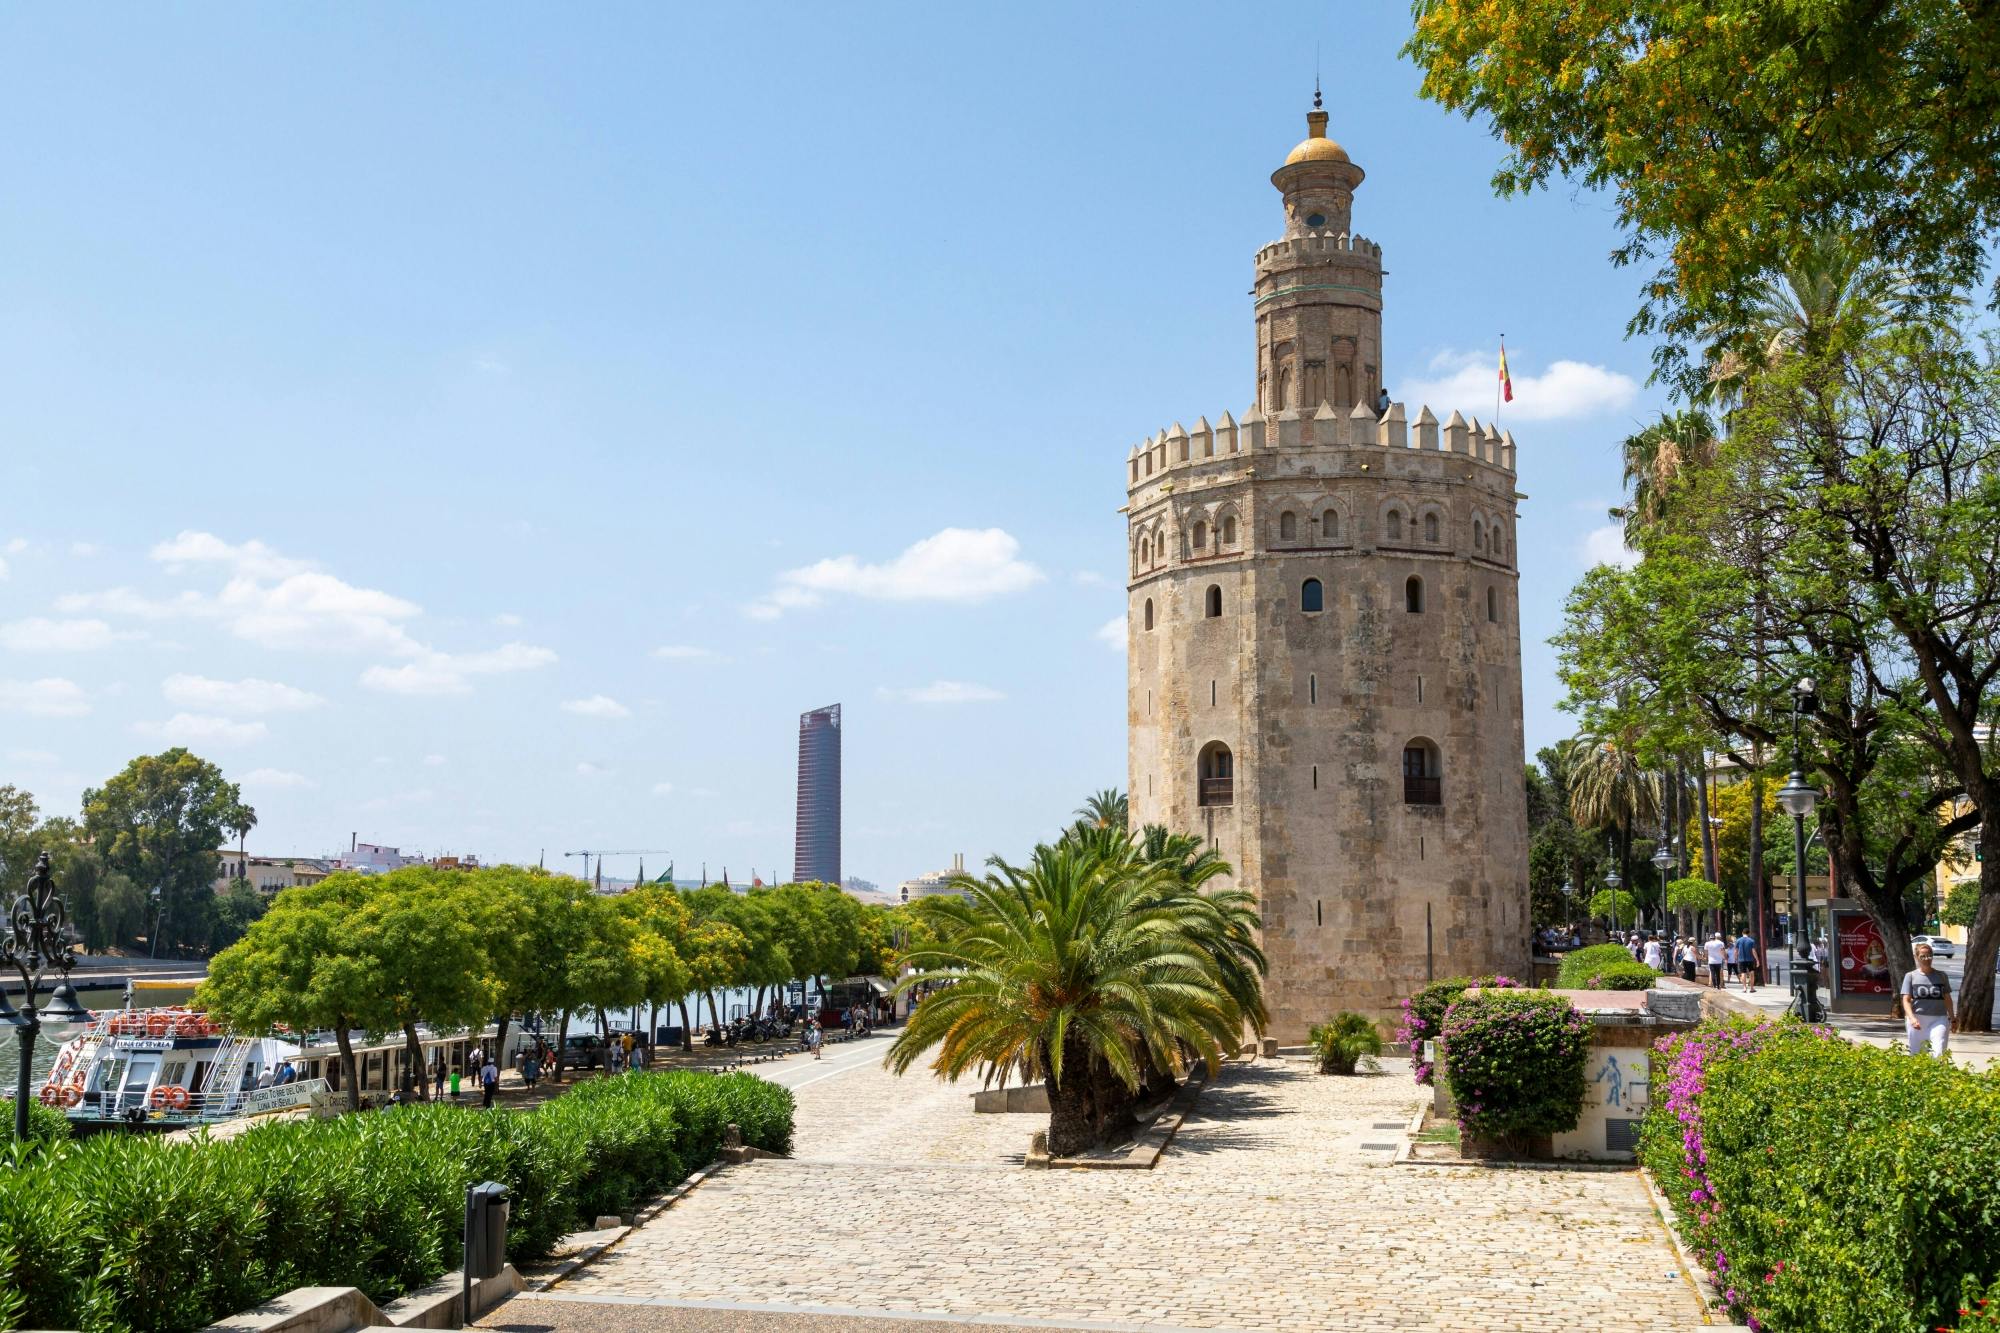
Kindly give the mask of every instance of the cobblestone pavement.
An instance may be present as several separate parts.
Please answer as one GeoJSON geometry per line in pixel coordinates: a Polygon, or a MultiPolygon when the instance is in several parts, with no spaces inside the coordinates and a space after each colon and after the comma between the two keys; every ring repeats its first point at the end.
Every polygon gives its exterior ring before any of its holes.
{"type": "Polygon", "coordinates": [[[1017,1163],[1041,1116],[973,1116],[968,1089],[880,1070],[881,1044],[869,1043],[823,1068],[784,1070],[800,1097],[797,1159],[729,1168],[542,1299],[518,1298],[490,1317],[494,1326],[609,1327],[635,1305],[768,1315],[778,1329],[807,1314],[870,1316],[891,1329],[915,1315],[962,1323],[1177,1329],[1683,1330],[1702,1324],[1704,1314],[1636,1177],[1629,1173],[1389,1165],[1393,1148],[1417,1101],[1403,1061],[1387,1061],[1379,1077],[1316,1077],[1299,1064],[1265,1060],[1230,1066],[1202,1099],[1156,1171],[1028,1171],[1017,1163]],[[595,1306],[592,1323],[553,1318],[569,1302],[595,1306]]]}

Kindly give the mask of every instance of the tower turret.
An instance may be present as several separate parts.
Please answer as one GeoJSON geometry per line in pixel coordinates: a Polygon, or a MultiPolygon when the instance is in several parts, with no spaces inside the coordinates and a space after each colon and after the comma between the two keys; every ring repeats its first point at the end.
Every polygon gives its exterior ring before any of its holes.
{"type": "Polygon", "coordinates": [[[1344,416],[1356,404],[1374,407],[1383,382],[1380,353],[1382,297],[1380,247],[1351,232],[1352,194],[1366,175],[1341,145],[1326,135],[1329,117],[1316,90],[1306,138],[1294,147],[1270,179],[1283,197],[1286,219],[1285,236],[1258,252],[1254,287],[1258,346],[1257,404],[1267,415],[1298,409],[1310,416],[1324,400],[1344,416]]]}

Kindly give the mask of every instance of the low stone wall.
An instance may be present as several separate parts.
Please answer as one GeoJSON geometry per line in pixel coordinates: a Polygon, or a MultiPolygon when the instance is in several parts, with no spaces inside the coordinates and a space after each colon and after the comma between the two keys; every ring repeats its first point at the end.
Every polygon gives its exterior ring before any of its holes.
{"type": "Polygon", "coordinates": [[[975,1113],[1028,1113],[1047,1114],[1051,1110],[1046,1085],[1039,1083],[1017,1087],[988,1089],[973,1094],[973,1108],[975,1113]]]}

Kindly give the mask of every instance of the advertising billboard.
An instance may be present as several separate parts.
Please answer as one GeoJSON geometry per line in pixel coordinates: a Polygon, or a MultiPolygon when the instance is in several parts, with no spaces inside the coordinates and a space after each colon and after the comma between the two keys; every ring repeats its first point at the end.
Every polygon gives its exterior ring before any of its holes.
{"type": "Polygon", "coordinates": [[[1877,923],[1863,912],[1835,912],[1836,942],[1834,956],[1838,990],[1843,994],[1890,996],[1895,988],[1887,952],[1877,923]]]}

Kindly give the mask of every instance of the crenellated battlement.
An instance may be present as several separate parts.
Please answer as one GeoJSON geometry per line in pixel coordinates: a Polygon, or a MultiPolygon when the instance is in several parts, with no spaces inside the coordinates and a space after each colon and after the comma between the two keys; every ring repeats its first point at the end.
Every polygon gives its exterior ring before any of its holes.
{"type": "Polygon", "coordinates": [[[1256,253],[1256,264],[1259,269],[1276,266],[1288,262],[1298,262],[1341,254],[1359,254],[1379,261],[1383,252],[1380,245],[1358,234],[1313,231],[1303,235],[1284,238],[1264,246],[1256,253]]]}
{"type": "Polygon", "coordinates": [[[1494,467],[1511,476],[1515,471],[1515,441],[1510,431],[1501,431],[1454,411],[1442,424],[1426,404],[1411,423],[1403,403],[1395,403],[1381,416],[1359,403],[1345,415],[1324,401],[1312,413],[1290,408],[1267,416],[1253,406],[1239,418],[1225,410],[1214,425],[1203,415],[1191,430],[1178,422],[1133,447],[1128,454],[1128,491],[1133,491],[1174,470],[1263,453],[1324,448],[1403,449],[1453,455],[1494,467]]]}

